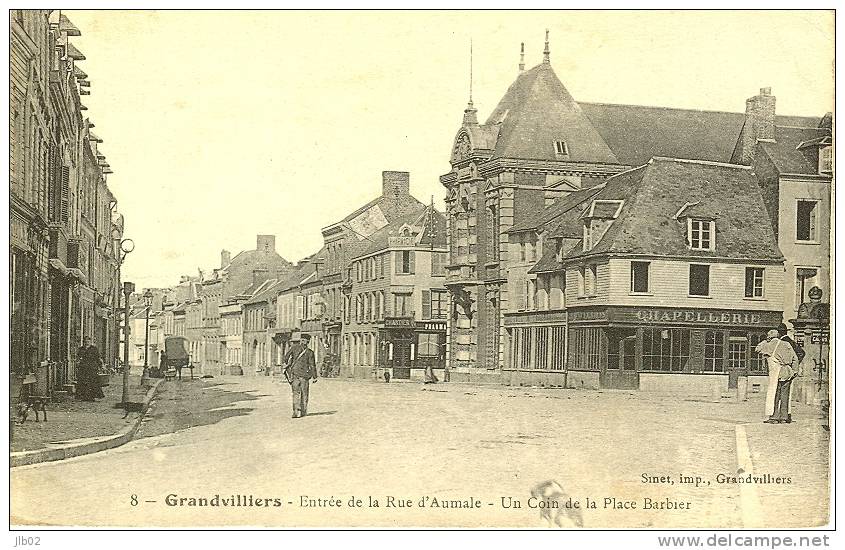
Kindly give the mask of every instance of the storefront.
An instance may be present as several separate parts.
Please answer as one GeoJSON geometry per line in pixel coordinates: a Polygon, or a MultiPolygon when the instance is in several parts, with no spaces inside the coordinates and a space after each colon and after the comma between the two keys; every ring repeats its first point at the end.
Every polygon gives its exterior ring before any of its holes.
{"type": "MultiPolygon", "coordinates": [[[[377,347],[377,366],[381,369],[390,369],[392,378],[401,379],[423,379],[425,369],[431,367],[435,369],[445,369],[445,336],[446,330],[445,321],[416,321],[412,318],[398,317],[388,317],[380,328],[377,347]]],[[[438,373],[438,378],[443,379],[438,373]]]]}
{"type": "Polygon", "coordinates": [[[504,320],[507,333],[505,366],[503,370],[503,382],[513,385],[565,386],[567,381],[566,364],[566,341],[567,311],[531,311],[505,314],[504,320]]]}
{"type": "Polygon", "coordinates": [[[781,311],[767,311],[651,307],[593,307],[569,309],[569,338],[567,364],[571,381],[578,381],[581,385],[608,388],[711,394],[736,387],[739,376],[749,376],[749,388],[760,392],[765,384],[766,368],[764,359],[753,351],[769,329],[777,327],[781,320],[781,311]]]}

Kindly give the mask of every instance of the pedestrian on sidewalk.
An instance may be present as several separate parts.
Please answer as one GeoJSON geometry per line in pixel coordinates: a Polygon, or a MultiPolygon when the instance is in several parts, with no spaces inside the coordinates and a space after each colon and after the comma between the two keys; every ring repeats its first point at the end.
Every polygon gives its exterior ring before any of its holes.
{"type": "Polygon", "coordinates": [[[764,422],[769,423],[791,423],[790,409],[791,405],[790,400],[791,382],[797,374],[798,357],[790,344],[780,336],[780,331],[772,329],[767,335],[767,339],[757,345],[756,351],[764,355],[768,364],[769,378],[765,406],[765,413],[770,417],[764,422]]]}
{"type": "Polygon", "coordinates": [[[99,350],[92,342],[91,336],[84,336],[83,345],[79,350],[79,368],[77,372],[76,394],[78,399],[85,401],[93,401],[97,398],[103,398],[104,396],[100,383],[99,374],[102,365],[102,361],[99,350]]]}
{"type": "Polygon", "coordinates": [[[310,335],[302,334],[298,344],[291,347],[285,356],[285,374],[291,386],[293,411],[292,418],[299,418],[307,415],[310,381],[317,382],[317,373],[315,359],[313,351],[309,349],[310,335]]]}

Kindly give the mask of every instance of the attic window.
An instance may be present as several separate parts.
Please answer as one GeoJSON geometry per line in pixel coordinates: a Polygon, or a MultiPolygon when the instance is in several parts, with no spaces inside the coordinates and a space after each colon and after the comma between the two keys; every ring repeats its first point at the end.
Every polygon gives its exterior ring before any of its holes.
{"type": "Polygon", "coordinates": [[[556,157],[562,157],[569,158],[569,150],[566,141],[559,140],[554,142],[555,151],[556,157]]]}
{"type": "Polygon", "coordinates": [[[710,251],[715,250],[715,220],[696,218],[688,218],[688,230],[687,241],[690,249],[695,250],[706,250],[710,251]]]}
{"type": "Polygon", "coordinates": [[[827,174],[832,173],[832,162],[833,164],[832,146],[828,145],[820,148],[819,151],[819,174],[827,174]]]}

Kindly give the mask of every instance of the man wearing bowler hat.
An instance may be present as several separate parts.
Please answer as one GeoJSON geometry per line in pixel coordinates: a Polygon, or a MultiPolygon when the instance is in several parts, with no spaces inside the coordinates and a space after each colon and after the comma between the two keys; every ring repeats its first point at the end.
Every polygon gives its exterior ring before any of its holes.
{"type": "Polygon", "coordinates": [[[314,353],[308,347],[311,337],[307,334],[302,334],[298,343],[291,348],[285,356],[286,372],[292,391],[292,401],[293,411],[292,418],[300,418],[307,414],[310,380],[317,381],[317,374],[314,353]]]}

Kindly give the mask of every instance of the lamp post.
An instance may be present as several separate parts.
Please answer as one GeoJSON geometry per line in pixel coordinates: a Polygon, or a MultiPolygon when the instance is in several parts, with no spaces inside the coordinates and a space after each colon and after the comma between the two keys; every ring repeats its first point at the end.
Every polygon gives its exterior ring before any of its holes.
{"type": "MultiPolygon", "coordinates": [[[[118,246],[117,255],[116,292],[116,301],[118,310],[123,309],[120,307],[121,289],[121,268],[126,256],[134,250],[134,241],[128,238],[122,239],[122,232],[115,227],[112,231],[112,240],[118,246]]],[[[118,313],[115,320],[115,329],[118,339],[118,345],[114,351],[115,355],[114,359],[116,364],[119,360],[120,322],[120,314],[118,313]]],[[[126,337],[124,334],[124,347],[126,347],[126,337]]],[[[126,368],[126,364],[124,364],[124,369],[126,368]]]]}
{"type": "Polygon", "coordinates": [[[124,304],[124,335],[123,339],[124,345],[123,349],[124,353],[123,378],[122,397],[122,404],[124,408],[128,413],[129,389],[129,343],[130,327],[128,322],[129,318],[129,298],[135,289],[135,284],[126,280],[123,284],[124,304]]]}
{"type": "Polygon", "coordinates": [[[145,333],[144,356],[144,365],[142,374],[141,385],[143,386],[148,382],[149,370],[149,320],[150,310],[152,303],[153,295],[150,289],[147,289],[143,295],[146,313],[145,318],[145,333]]]}
{"type": "MultiPolygon", "coordinates": [[[[123,340],[123,349],[124,353],[122,385],[122,398],[121,402],[128,413],[129,378],[129,373],[128,350],[130,329],[128,321],[129,317],[129,296],[133,293],[135,288],[134,283],[126,281],[122,283],[122,289],[124,298],[123,317],[124,321],[123,340]]],[[[122,231],[113,227],[112,234],[112,239],[118,246],[118,258],[117,281],[118,288],[120,288],[121,280],[121,267],[127,255],[133,251],[135,246],[134,241],[128,238],[122,240],[122,231]]],[[[120,290],[118,290],[118,307],[120,299],[120,290]]],[[[118,325],[118,338],[120,333],[118,325]]]]}

